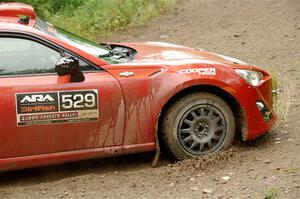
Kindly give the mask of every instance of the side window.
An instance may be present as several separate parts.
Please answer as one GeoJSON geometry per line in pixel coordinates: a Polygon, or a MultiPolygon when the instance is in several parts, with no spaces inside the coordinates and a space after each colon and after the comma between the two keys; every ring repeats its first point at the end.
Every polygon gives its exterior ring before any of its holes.
{"type": "Polygon", "coordinates": [[[35,41],[30,40],[21,38],[14,38],[0,37],[0,76],[7,75],[15,75],[32,74],[51,73],[55,73],[55,65],[61,57],[60,53],[50,48],[35,41]]]}

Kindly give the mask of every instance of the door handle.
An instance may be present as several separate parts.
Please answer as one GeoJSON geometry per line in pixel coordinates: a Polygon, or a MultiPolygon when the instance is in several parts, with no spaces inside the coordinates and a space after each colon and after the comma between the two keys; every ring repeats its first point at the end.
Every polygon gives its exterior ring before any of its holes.
{"type": "Polygon", "coordinates": [[[120,76],[125,77],[134,76],[134,72],[126,71],[124,72],[120,72],[120,76]]]}

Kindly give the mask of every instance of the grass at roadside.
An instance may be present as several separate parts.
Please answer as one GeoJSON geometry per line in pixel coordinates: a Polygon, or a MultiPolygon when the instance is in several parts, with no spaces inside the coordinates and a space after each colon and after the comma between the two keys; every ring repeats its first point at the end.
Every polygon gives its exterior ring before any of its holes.
{"type": "Polygon", "coordinates": [[[71,31],[93,40],[98,39],[114,31],[119,29],[123,29],[128,26],[140,25],[149,20],[163,13],[170,8],[174,7],[175,0],[158,0],[154,1],[142,0],[120,0],[98,1],[93,1],[89,0],[77,8],[73,10],[72,6],[66,6],[64,11],[57,14],[50,18],[50,22],[71,31]]]}
{"type": "Polygon", "coordinates": [[[156,17],[173,8],[178,0],[157,0],[153,1],[145,0],[5,0],[8,1],[15,1],[27,3],[32,5],[41,17],[53,24],[69,31],[90,39],[95,40],[103,37],[114,31],[122,29],[128,26],[133,26],[140,25],[150,20],[154,17],[156,17]]]}
{"type": "Polygon", "coordinates": [[[286,73],[282,72],[279,72],[277,68],[270,64],[270,66],[266,68],[266,71],[270,74],[272,78],[272,82],[273,90],[279,90],[279,92],[274,94],[273,95],[273,110],[275,113],[277,117],[277,121],[270,132],[256,139],[251,143],[255,145],[260,144],[263,142],[268,142],[273,136],[275,131],[272,131],[275,129],[283,123],[287,123],[289,118],[288,119],[288,115],[296,93],[296,80],[288,76],[284,75],[286,73]]]}
{"type": "Polygon", "coordinates": [[[278,189],[273,187],[273,188],[268,189],[265,194],[265,199],[274,199],[275,198],[278,191],[278,189]]]}
{"type": "Polygon", "coordinates": [[[280,93],[275,93],[273,97],[273,106],[276,114],[278,118],[277,123],[274,128],[276,128],[280,123],[289,121],[288,120],[288,114],[290,110],[296,91],[296,80],[293,79],[284,75],[278,71],[275,67],[270,67],[266,70],[270,73],[272,77],[273,90],[275,90],[279,89],[280,93]]]}

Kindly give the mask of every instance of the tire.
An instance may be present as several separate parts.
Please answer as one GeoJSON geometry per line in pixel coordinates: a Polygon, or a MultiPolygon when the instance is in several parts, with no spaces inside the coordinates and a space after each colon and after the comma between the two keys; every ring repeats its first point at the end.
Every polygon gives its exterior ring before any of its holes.
{"type": "Polygon", "coordinates": [[[212,153],[229,148],[233,141],[235,133],[235,121],[231,109],[226,102],[216,95],[209,93],[204,92],[200,93],[194,93],[184,96],[173,103],[162,116],[161,129],[162,137],[166,148],[176,159],[181,160],[189,158],[212,153]]]}

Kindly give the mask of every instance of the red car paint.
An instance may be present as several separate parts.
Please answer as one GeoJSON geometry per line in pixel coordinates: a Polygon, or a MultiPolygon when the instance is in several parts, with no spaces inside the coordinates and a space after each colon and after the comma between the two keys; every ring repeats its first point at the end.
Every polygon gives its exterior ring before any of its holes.
{"type": "Polygon", "coordinates": [[[137,54],[132,62],[121,64],[110,64],[83,51],[38,30],[33,27],[36,22],[35,14],[32,7],[22,3],[0,4],[0,35],[6,33],[16,33],[40,38],[47,42],[55,44],[71,51],[75,54],[89,61],[103,70],[101,72],[85,73],[85,82],[70,83],[67,76],[61,77],[55,74],[35,76],[24,76],[0,77],[1,100],[0,109],[2,114],[0,121],[0,171],[3,171],[61,163],[92,158],[106,157],[115,155],[151,151],[155,151],[155,141],[154,137],[158,120],[161,112],[170,99],[183,90],[198,86],[208,86],[218,88],[234,98],[238,103],[245,116],[240,118],[243,125],[242,132],[244,140],[254,139],[268,131],[275,122],[275,115],[272,110],[271,78],[267,73],[256,67],[230,61],[216,54],[171,44],[153,42],[129,44],[124,43],[120,45],[131,47],[136,50],[137,54]],[[99,120],[90,122],[49,124],[26,126],[22,127],[17,126],[15,93],[61,91],[82,89],[98,89],[99,120]],[[264,76],[259,85],[255,87],[250,85],[233,70],[235,69],[243,69],[260,71],[264,76]],[[256,106],[256,101],[262,101],[271,112],[273,118],[266,122],[256,106]],[[217,71],[215,75],[203,76],[196,72],[198,68],[213,68],[217,71]],[[25,15],[30,17],[29,25],[17,23],[19,15],[25,15]],[[134,72],[134,76],[123,77],[119,74],[127,71],[134,72]]]}

